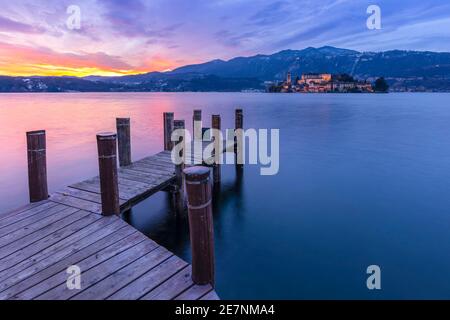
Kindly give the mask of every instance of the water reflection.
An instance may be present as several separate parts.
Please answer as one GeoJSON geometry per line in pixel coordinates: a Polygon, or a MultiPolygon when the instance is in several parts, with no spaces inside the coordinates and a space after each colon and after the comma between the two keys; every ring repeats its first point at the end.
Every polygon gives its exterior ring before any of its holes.
{"type": "MultiPolygon", "coordinates": [[[[0,140],[3,149],[0,158],[0,212],[17,207],[27,202],[27,168],[25,146],[25,132],[35,129],[46,129],[48,134],[48,160],[49,186],[51,191],[98,174],[95,135],[98,131],[114,130],[116,117],[131,117],[133,161],[162,150],[162,111],[173,111],[177,117],[190,125],[194,109],[202,108],[205,127],[210,127],[211,114],[221,114],[224,128],[234,128],[234,111],[237,106],[244,107],[246,128],[281,128],[280,171],[276,177],[262,177],[257,167],[247,166],[239,176],[234,166],[223,165],[220,192],[215,192],[214,208],[217,278],[217,291],[223,299],[391,299],[450,299],[450,293],[450,246],[450,224],[448,186],[450,179],[450,120],[449,94],[330,95],[301,95],[200,93],[160,94],[86,94],[0,95],[0,119],[7,119],[0,140]],[[366,267],[374,263],[382,267],[384,287],[376,296],[366,288],[366,267]]],[[[170,195],[160,192],[135,207],[123,217],[154,239],[190,261],[188,224],[185,216],[177,217],[171,207],[170,195]]]]}
{"type": "MultiPolygon", "coordinates": [[[[179,256],[189,261],[191,260],[189,233],[189,224],[187,211],[181,215],[177,215],[174,204],[172,200],[172,196],[170,192],[161,192],[138,204],[132,209],[123,214],[123,219],[154,240],[179,256]]],[[[232,173],[231,166],[227,168],[222,168],[225,174],[220,184],[216,184],[212,183],[213,205],[213,213],[216,238],[220,238],[222,232],[221,221],[222,223],[221,208],[234,205],[233,209],[238,216],[242,209],[244,201],[242,196],[244,176],[244,168],[236,169],[234,176],[232,173]]]]}

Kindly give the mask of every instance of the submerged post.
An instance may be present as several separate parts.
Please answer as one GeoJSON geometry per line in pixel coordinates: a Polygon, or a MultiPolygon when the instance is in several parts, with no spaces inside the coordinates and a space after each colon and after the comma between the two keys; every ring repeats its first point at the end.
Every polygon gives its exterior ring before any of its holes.
{"type": "Polygon", "coordinates": [[[210,284],[214,286],[215,272],[214,249],[214,235],[212,209],[212,199],[210,180],[210,170],[205,167],[192,167],[184,170],[188,199],[189,219],[190,235],[192,251],[192,279],[195,284],[200,285],[210,284]]]}
{"type": "Polygon", "coordinates": [[[128,166],[132,164],[131,157],[131,145],[130,122],[130,118],[117,118],[116,120],[117,130],[118,146],[119,162],[121,167],[128,166]]]}
{"type": "Polygon", "coordinates": [[[236,169],[242,169],[243,167],[244,161],[243,156],[244,158],[243,148],[244,144],[243,123],[244,119],[243,118],[243,110],[241,109],[236,109],[235,114],[235,149],[234,147],[235,155],[235,159],[236,169]]]}
{"type": "Polygon", "coordinates": [[[219,133],[221,129],[221,119],[220,115],[213,115],[212,118],[212,129],[216,129],[213,131],[214,145],[214,163],[213,170],[214,184],[216,184],[220,183],[221,179],[221,167],[220,158],[221,160],[223,150],[222,149],[222,144],[223,142],[219,133]]]}
{"type": "Polygon", "coordinates": [[[27,147],[28,167],[29,189],[30,202],[37,202],[48,199],[47,171],[46,156],[46,132],[43,130],[37,131],[27,132],[27,147]]]}
{"type": "Polygon", "coordinates": [[[117,138],[116,134],[112,133],[101,133],[97,135],[97,139],[99,162],[100,183],[102,207],[102,214],[105,216],[118,215],[120,214],[119,193],[118,183],[116,142],[117,138]]]}
{"type": "Polygon", "coordinates": [[[171,140],[171,136],[173,131],[174,125],[174,113],[169,113],[167,112],[163,114],[164,130],[164,150],[167,151],[172,151],[173,145],[172,141],[171,140]]]}
{"type": "Polygon", "coordinates": [[[193,133],[194,141],[197,140],[202,140],[202,126],[201,124],[196,126],[196,123],[202,122],[202,110],[194,110],[193,121],[193,133]]]}
{"type": "MultiPolygon", "coordinates": [[[[183,177],[183,173],[185,161],[185,146],[184,146],[181,151],[179,155],[183,161],[175,166],[175,173],[176,177],[174,197],[174,201],[175,207],[177,214],[182,214],[185,209],[185,205],[183,177]]],[[[174,130],[185,130],[185,120],[174,120],[174,130]]],[[[179,136],[179,143],[185,145],[186,139],[185,135],[181,135],[183,136],[179,136]]]]}

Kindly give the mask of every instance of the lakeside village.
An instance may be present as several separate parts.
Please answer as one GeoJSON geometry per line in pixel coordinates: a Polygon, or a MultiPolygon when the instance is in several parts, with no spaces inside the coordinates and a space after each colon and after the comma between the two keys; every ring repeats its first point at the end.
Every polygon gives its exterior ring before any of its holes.
{"type": "Polygon", "coordinates": [[[266,82],[266,92],[275,93],[356,93],[388,92],[389,87],[383,77],[376,80],[375,84],[365,81],[359,81],[347,74],[340,74],[336,75],[328,74],[315,74],[311,73],[302,75],[300,79],[298,75],[293,82],[291,74],[289,71],[285,80],[281,82],[266,82]]]}

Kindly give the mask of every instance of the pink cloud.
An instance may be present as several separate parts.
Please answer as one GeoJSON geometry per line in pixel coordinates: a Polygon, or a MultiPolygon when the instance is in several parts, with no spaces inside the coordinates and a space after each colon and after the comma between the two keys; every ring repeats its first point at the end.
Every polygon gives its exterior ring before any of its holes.
{"type": "Polygon", "coordinates": [[[133,71],[135,67],[125,62],[119,57],[109,55],[103,52],[91,53],[60,53],[47,48],[41,47],[36,48],[22,45],[14,45],[0,42],[0,56],[7,57],[8,63],[13,65],[22,66],[27,64],[44,65],[51,65],[59,67],[76,68],[94,68],[107,71],[133,71]]]}

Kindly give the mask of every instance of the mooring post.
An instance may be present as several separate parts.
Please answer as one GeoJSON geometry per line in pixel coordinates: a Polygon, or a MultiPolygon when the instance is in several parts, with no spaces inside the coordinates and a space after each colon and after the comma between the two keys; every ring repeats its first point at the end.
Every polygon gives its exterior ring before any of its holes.
{"type": "MultiPolygon", "coordinates": [[[[174,201],[175,207],[177,214],[181,214],[184,212],[185,208],[184,186],[183,179],[183,173],[185,161],[185,145],[179,156],[183,159],[183,163],[175,165],[175,171],[176,179],[175,186],[174,201]]],[[[181,130],[185,129],[185,120],[174,120],[174,130],[181,130]]],[[[179,143],[185,144],[185,134],[179,137],[179,143]]]]}
{"type": "Polygon", "coordinates": [[[212,199],[210,179],[210,169],[198,166],[185,169],[184,172],[187,191],[190,234],[192,253],[192,279],[195,284],[200,285],[210,284],[214,286],[215,278],[214,243],[214,235],[212,209],[212,199]]]}
{"type": "Polygon", "coordinates": [[[235,155],[235,159],[236,169],[242,169],[244,161],[243,156],[244,156],[243,149],[244,144],[243,123],[244,119],[243,118],[243,110],[241,109],[236,109],[235,114],[235,149],[234,147],[235,155]]]}
{"type": "Polygon", "coordinates": [[[171,151],[173,147],[173,144],[171,140],[171,136],[174,128],[174,113],[168,112],[167,112],[163,114],[164,130],[164,150],[167,151],[171,151]]]}
{"type": "Polygon", "coordinates": [[[117,129],[118,149],[119,159],[119,163],[121,167],[128,166],[132,164],[131,157],[131,143],[130,122],[130,118],[117,118],[116,121],[117,129]]]}
{"type": "Polygon", "coordinates": [[[29,195],[31,203],[37,202],[48,199],[47,169],[46,158],[46,132],[43,130],[37,131],[27,132],[27,147],[28,167],[29,189],[29,195]]]}
{"type": "Polygon", "coordinates": [[[119,195],[118,181],[117,164],[117,151],[116,145],[117,135],[113,133],[99,133],[97,137],[99,164],[100,183],[102,207],[102,214],[105,216],[118,215],[120,214],[119,195]]]}
{"type": "Polygon", "coordinates": [[[194,110],[193,121],[193,133],[194,141],[197,140],[202,140],[202,125],[200,124],[197,128],[195,124],[199,122],[201,123],[202,122],[202,110],[194,110]]]}
{"type": "Polygon", "coordinates": [[[221,165],[220,160],[222,156],[223,151],[222,148],[222,144],[223,142],[219,133],[221,129],[221,119],[220,115],[213,115],[212,118],[212,129],[216,129],[213,131],[214,145],[214,157],[215,159],[213,169],[214,184],[216,184],[220,183],[221,179],[221,165]]]}

